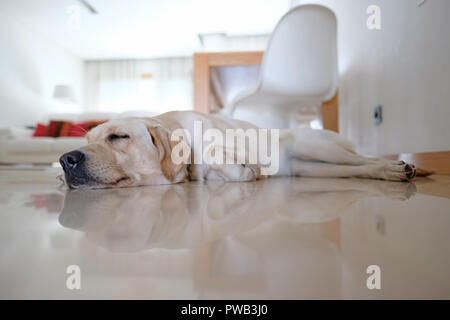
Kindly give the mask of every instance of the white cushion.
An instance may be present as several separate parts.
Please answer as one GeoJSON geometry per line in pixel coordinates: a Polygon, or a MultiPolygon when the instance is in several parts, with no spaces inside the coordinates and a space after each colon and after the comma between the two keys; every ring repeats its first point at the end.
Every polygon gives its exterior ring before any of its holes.
{"type": "Polygon", "coordinates": [[[34,137],[36,138],[21,139],[23,138],[13,139],[7,140],[2,147],[6,149],[7,152],[12,153],[31,153],[60,152],[64,153],[70,150],[76,149],[86,144],[86,139],[78,137],[63,137],[59,138],[43,137],[34,137]]]}

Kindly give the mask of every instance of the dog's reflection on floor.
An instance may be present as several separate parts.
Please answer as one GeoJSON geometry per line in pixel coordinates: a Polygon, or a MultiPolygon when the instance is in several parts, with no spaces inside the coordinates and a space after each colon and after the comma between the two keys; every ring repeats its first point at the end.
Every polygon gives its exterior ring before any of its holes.
{"type": "Polygon", "coordinates": [[[136,251],[153,248],[184,248],[249,231],[265,223],[276,220],[305,224],[330,222],[338,218],[349,206],[362,199],[369,197],[387,197],[404,201],[415,193],[415,184],[372,180],[345,179],[283,178],[244,183],[192,183],[134,188],[91,190],[69,190],[65,197],[64,208],[59,219],[61,225],[85,232],[90,240],[113,251],[136,251]]]}
{"type": "MultiPolygon", "coordinates": [[[[342,291],[342,259],[340,255],[340,218],[348,212],[355,203],[370,197],[387,197],[405,201],[415,193],[415,185],[408,183],[353,179],[282,178],[245,183],[189,183],[174,185],[98,190],[69,190],[66,195],[64,208],[58,221],[64,226],[85,232],[89,241],[113,252],[135,252],[156,248],[174,249],[189,248],[192,253],[192,265],[194,286],[207,298],[209,292],[231,292],[269,298],[339,298],[342,291]]],[[[380,224],[380,216],[374,224],[380,224]]]]}

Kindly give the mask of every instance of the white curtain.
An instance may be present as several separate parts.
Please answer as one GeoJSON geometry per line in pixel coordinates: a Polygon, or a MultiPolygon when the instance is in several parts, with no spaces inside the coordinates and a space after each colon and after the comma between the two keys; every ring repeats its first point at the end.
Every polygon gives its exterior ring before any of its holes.
{"type": "Polygon", "coordinates": [[[142,110],[159,113],[175,110],[189,110],[193,108],[192,65],[192,58],[188,57],[171,58],[140,60],[89,61],[86,62],[86,92],[86,107],[87,111],[120,112],[142,110]]]}
{"type": "Polygon", "coordinates": [[[269,34],[253,35],[229,35],[222,33],[215,33],[211,34],[204,34],[200,35],[202,46],[202,50],[207,52],[222,51],[264,51],[267,47],[270,36],[269,34]]]}

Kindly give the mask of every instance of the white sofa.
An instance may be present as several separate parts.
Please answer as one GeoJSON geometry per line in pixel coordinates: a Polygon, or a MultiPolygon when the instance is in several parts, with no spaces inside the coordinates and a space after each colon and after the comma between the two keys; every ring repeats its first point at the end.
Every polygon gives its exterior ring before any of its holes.
{"type": "Polygon", "coordinates": [[[69,137],[54,138],[46,137],[12,138],[2,130],[0,138],[0,144],[1,148],[0,153],[0,163],[3,164],[31,163],[36,164],[43,164],[57,162],[60,156],[66,152],[78,148],[84,144],[85,144],[85,138],[69,137]]]}
{"type": "MultiPolygon", "coordinates": [[[[48,137],[33,137],[33,130],[15,126],[8,127],[0,128],[0,164],[50,164],[58,161],[60,156],[64,153],[82,146],[87,142],[84,137],[60,137],[56,138],[48,137]]],[[[123,113],[92,113],[70,114],[48,114],[38,122],[46,123],[50,120],[58,120],[80,122],[90,120],[107,120],[117,118],[136,116],[154,116],[154,113],[143,111],[132,111],[123,113]]]]}

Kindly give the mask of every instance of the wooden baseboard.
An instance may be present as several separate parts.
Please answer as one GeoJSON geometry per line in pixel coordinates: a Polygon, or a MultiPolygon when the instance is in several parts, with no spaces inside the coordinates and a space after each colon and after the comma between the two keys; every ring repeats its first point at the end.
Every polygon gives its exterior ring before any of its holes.
{"type": "Polygon", "coordinates": [[[401,160],[412,163],[418,168],[424,169],[429,171],[433,171],[435,174],[446,175],[450,175],[450,151],[442,151],[438,152],[409,153],[394,155],[385,156],[385,158],[395,160],[401,160]]]}
{"type": "Polygon", "coordinates": [[[450,198],[450,175],[433,175],[423,178],[418,178],[413,181],[417,189],[417,193],[436,196],[441,197],[450,198]]]}

